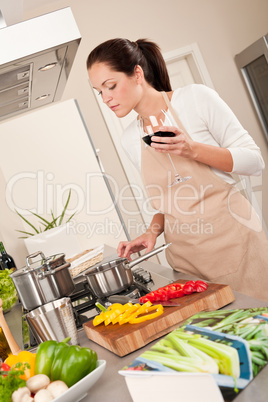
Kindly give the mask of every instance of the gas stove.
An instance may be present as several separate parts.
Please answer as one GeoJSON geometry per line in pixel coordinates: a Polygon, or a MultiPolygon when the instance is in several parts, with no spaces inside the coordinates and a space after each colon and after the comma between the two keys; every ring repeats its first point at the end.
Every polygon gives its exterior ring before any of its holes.
{"type": "MultiPolygon", "coordinates": [[[[96,316],[100,312],[94,303],[98,302],[106,307],[107,307],[111,304],[107,298],[97,298],[92,292],[85,277],[82,275],[75,279],[75,290],[70,296],[72,304],[77,327],[78,329],[82,327],[83,324],[96,316]]],[[[132,268],[133,278],[133,283],[129,288],[117,294],[127,296],[132,299],[136,299],[148,293],[166,285],[172,281],[156,273],[146,270],[140,266],[136,266],[132,268]]]]}

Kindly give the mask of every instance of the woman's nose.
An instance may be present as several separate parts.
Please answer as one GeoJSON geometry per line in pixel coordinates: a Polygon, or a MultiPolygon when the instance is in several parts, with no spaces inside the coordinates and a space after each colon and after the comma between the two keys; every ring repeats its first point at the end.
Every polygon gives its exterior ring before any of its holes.
{"type": "Polygon", "coordinates": [[[107,93],[103,93],[102,96],[103,101],[106,105],[112,98],[111,95],[110,95],[107,93]]]}

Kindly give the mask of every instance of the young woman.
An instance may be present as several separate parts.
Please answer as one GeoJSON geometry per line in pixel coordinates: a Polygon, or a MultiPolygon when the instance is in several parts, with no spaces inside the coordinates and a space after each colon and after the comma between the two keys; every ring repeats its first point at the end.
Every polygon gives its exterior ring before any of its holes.
{"type": "Polygon", "coordinates": [[[143,181],[152,205],[157,210],[146,233],[129,242],[120,242],[117,255],[130,258],[131,254],[146,249],[150,251],[155,245],[157,236],[164,232],[166,242],[173,243],[166,251],[167,260],[173,269],[213,282],[228,284],[235,290],[268,301],[268,242],[257,216],[247,199],[235,188],[231,173],[246,175],[260,175],[264,165],[260,150],[251,137],[241,125],[231,110],[215,91],[203,85],[194,84],[172,91],[166,66],[159,48],[155,43],[141,39],[134,42],[119,38],[106,41],[95,48],[87,58],[87,67],[90,81],[108,107],[120,118],[125,116],[134,109],[138,114],[138,119],[157,114],[162,110],[169,110],[176,122],[173,127],[162,127],[161,130],[174,132],[176,136],[166,138],[152,137],[153,145],[145,147],[141,139],[136,120],[125,130],[122,139],[122,144],[132,162],[140,169],[143,181]],[[167,179],[172,170],[168,156],[169,152],[178,171],[183,176],[192,176],[188,181],[167,188],[167,179]]]}

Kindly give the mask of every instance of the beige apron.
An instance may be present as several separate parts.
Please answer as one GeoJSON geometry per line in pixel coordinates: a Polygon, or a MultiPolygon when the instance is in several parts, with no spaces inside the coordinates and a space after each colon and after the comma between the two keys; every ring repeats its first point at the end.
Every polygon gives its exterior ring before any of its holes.
{"type": "MultiPolygon", "coordinates": [[[[213,282],[228,284],[235,290],[268,301],[268,241],[262,229],[261,224],[255,212],[248,201],[238,190],[215,174],[209,166],[186,158],[171,155],[177,170],[181,176],[192,176],[191,179],[171,187],[166,187],[174,178],[174,172],[167,154],[159,153],[141,141],[142,178],[149,198],[153,208],[164,214],[165,225],[164,232],[166,242],[173,243],[166,251],[167,259],[172,268],[178,271],[191,274],[213,282]]],[[[165,101],[177,124],[190,139],[190,136],[183,127],[169,101],[167,95],[163,93],[165,101]]]]}

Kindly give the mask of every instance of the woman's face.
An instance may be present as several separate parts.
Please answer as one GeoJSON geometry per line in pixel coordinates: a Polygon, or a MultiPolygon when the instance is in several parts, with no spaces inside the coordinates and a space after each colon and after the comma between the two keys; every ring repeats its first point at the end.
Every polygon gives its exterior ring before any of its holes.
{"type": "Polygon", "coordinates": [[[97,90],[103,101],[118,117],[124,117],[134,109],[135,109],[141,99],[142,95],[141,78],[139,69],[130,77],[124,73],[113,70],[105,63],[95,63],[88,71],[90,81],[91,81],[93,88],[97,90]]]}

